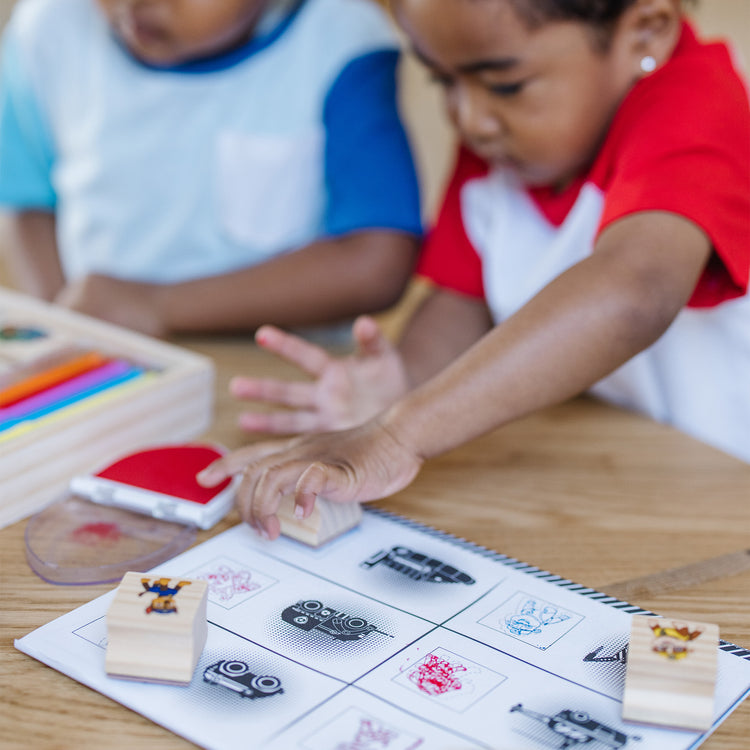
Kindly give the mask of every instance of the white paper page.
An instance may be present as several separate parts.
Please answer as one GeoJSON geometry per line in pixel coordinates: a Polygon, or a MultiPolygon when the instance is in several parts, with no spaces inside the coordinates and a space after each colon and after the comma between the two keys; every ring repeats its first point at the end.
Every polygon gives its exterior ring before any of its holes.
{"type": "MultiPolygon", "coordinates": [[[[155,568],[157,574],[209,580],[208,639],[190,686],[176,687],[117,680],[105,674],[106,614],[113,591],[40,628],[15,643],[19,649],[202,746],[218,750],[241,747],[280,750],[451,750],[586,747],[592,750],[635,747],[641,750],[685,750],[699,746],[709,733],[665,729],[622,722],[620,714],[631,615],[643,610],[514,560],[388,514],[367,511],[360,527],[317,551],[287,538],[268,543],[242,524],[155,568]],[[259,694],[248,686],[254,677],[263,679],[267,693],[259,694]]],[[[750,692],[750,652],[725,643],[720,652],[714,729],[750,692]]]]}

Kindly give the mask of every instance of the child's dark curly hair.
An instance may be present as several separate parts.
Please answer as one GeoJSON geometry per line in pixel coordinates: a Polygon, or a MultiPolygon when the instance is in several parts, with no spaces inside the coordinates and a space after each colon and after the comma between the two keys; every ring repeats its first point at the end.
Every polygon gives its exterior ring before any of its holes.
{"type": "MultiPolygon", "coordinates": [[[[637,0],[508,0],[515,10],[531,29],[537,28],[549,22],[562,21],[576,21],[589,25],[595,32],[600,45],[606,47],[610,32],[617,20],[637,0]]],[[[693,0],[681,0],[686,4],[693,0]]]]}
{"type": "Polygon", "coordinates": [[[511,3],[522,16],[532,25],[539,25],[547,21],[576,20],[596,26],[607,26],[613,23],[636,0],[510,0],[511,3]]]}
{"type": "Polygon", "coordinates": [[[636,0],[510,0],[511,5],[533,28],[550,21],[561,21],[565,20],[578,21],[597,26],[608,27],[636,0]]]}

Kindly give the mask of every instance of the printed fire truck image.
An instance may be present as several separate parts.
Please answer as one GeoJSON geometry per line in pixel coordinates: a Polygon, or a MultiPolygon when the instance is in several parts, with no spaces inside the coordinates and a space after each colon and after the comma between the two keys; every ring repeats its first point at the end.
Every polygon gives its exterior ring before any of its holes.
{"type": "Polygon", "coordinates": [[[402,546],[394,546],[389,551],[381,550],[373,555],[367,560],[360,563],[361,567],[370,569],[381,563],[405,576],[414,580],[438,583],[461,583],[469,585],[474,584],[475,580],[467,574],[436,559],[402,546]]]}
{"type": "Polygon", "coordinates": [[[354,615],[349,615],[326,606],[322,602],[315,600],[302,600],[282,611],[282,620],[304,631],[319,630],[325,632],[336,640],[345,641],[353,641],[360,640],[374,632],[390,637],[394,637],[377,629],[375,625],[369,624],[364,618],[354,615]]]}
{"type": "Polygon", "coordinates": [[[563,743],[557,747],[562,750],[581,744],[594,743],[593,747],[601,746],[615,750],[626,746],[628,739],[639,740],[638,736],[630,736],[594,720],[586,712],[567,709],[560,711],[552,717],[525,708],[519,703],[511,708],[510,713],[519,712],[546,725],[554,732],[563,738],[563,743]]]}
{"type": "Polygon", "coordinates": [[[260,676],[252,673],[247,663],[239,660],[222,660],[205,669],[203,676],[204,681],[224,687],[240,695],[251,699],[260,698],[282,693],[281,681],[276,676],[264,675],[260,676]]]}

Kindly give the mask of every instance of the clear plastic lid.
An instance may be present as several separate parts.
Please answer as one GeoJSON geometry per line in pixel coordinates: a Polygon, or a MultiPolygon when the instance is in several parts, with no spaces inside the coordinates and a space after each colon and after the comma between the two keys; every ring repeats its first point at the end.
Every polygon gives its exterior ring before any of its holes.
{"type": "Polygon", "coordinates": [[[157,519],[120,508],[98,505],[76,495],[70,494],[29,519],[25,531],[26,553],[31,570],[47,582],[65,585],[88,585],[119,581],[126,571],[146,571],[187,549],[196,539],[196,527],[157,519]]]}

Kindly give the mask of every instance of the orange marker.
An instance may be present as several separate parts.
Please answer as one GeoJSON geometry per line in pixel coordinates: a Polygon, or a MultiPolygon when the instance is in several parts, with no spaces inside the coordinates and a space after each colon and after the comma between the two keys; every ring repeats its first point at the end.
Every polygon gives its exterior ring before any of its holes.
{"type": "Polygon", "coordinates": [[[0,391],[0,407],[5,407],[10,405],[78,375],[100,366],[108,359],[98,352],[88,352],[18,382],[0,391]]]}

